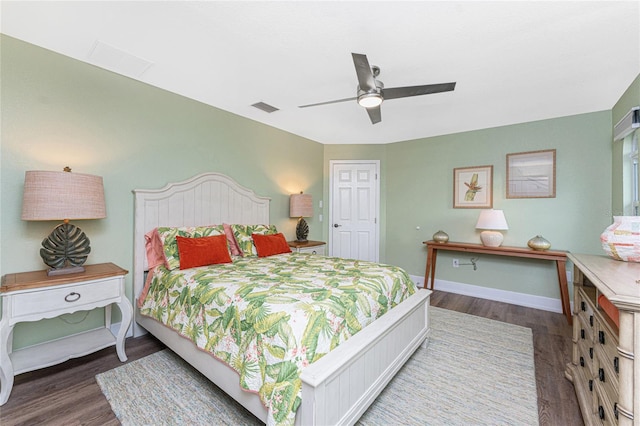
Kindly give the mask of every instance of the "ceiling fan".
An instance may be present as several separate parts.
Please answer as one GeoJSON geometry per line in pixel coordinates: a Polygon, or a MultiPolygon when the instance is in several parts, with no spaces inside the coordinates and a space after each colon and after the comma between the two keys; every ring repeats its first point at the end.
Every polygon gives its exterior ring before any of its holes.
{"type": "Polygon", "coordinates": [[[352,53],[354,63],[359,84],[357,88],[357,96],[348,98],[300,106],[298,108],[304,108],[349,101],[353,100],[357,100],[358,104],[366,109],[372,123],[375,124],[381,121],[381,111],[380,104],[385,100],[424,95],[449,91],[454,91],[456,82],[448,83],[390,88],[385,88],[382,81],[376,80],[380,72],[380,68],[376,66],[370,66],[366,55],[362,54],[352,53]]]}

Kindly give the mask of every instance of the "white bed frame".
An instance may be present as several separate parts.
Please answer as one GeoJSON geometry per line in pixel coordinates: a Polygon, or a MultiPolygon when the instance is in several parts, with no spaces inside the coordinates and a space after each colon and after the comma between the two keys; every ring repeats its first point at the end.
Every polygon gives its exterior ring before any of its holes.
{"type": "MultiPolygon", "coordinates": [[[[302,403],[296,414],[296,425],[326,425],[355,423],[402,366],[420,345],[426,346],[429,333],[429,290],[422,289],[302,372],[302,403]]],[[[243,187],[227,176],[217,173],[205,173],[182,182],[170,184],[159,190],[135,190],[134,269],[134,293],[136,301],[142,291],[147,267],[144,234],[158,226],[192,226],[227,223],[252,224],[269,222],[269,198],[257,196],[252,190],[243,187]]],[[[267,411],[255,394],[240,390],[237,373],[172,330],[157,321],[141,315],[135,307],[134,337],[150,332],[265,423],[267,411]]]]}

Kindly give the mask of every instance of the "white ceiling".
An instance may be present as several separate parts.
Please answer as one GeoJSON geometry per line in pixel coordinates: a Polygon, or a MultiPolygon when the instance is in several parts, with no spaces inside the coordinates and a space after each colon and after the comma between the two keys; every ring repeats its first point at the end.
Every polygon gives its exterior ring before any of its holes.
{"type": "Polygon", "coordinates": [[[403,2],[355,1],[221,2],[165,1],[119,2],[2,1],[0,32],[76,59],[103,67],[141,81],[321,143],[386,143],[611,109],[640,71],[640,1],[543,1],[531,2],[441,1],[403,2]],[[387,88],[457,81],[456,91],[387,101],[382,104],[382,122],[372,126],[366,113],[355,101],[301,109],[301,105],[355,96],[357,80],[350,52],[367,54],[370,63],[383,69],[379,78],[387,88]],[[259,101],[275,106],[279,111],[269,114],[250,106],[259,101]]]}

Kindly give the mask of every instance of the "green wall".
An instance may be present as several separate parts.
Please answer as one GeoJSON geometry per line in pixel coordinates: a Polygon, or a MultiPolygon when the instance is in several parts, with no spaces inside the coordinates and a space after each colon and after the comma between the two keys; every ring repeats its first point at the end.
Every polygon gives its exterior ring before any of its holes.
{"type": "MultiPolygon", "coordinates": [[[[319,198],[323,189],[323,145],[200,103],[2,35],[1,42],[1,184],[1,242],[0,273],[4,274],[46,268],[39,255],[40,242],[57,224],[53,222],[25,222],[20,220],[24,174],[28,170],[60,170],[67,165],[77,172],[99,175],[104,177],[107,219],[76,222],[91,239],[92,251],[87,263],[113,262],[131,271],[133,260],[133,188],[157,188],[208,171],[225,173],[263,196],[271,197],[271,219],[287,237],[294,238],[296,220],[288,218],[289,194],[302,190],[319,198]]],[[[14,342],[16,348],[97,326],[103,321],[100,312],[92,312],[87,320],[73,327],[56,318],[37,324],[20,324],[16,327],[14,342]]],[[[308,220],[312,238],[319,239],[323,236],[316,217],[308,220]]],[[[127,293],[131,294],[131,274],[127,278],[127,293]]],[[[69,321],[82,318],[76,314],[69,321]]]]}
{"type": "MultiPolygon", "coordinates": [[[[395,206],[387,210],[387,262],[403,266],[410,274],[424,276],[427,250],[422,243],[440,229],[448,233],[452,241],[481,243],[475,227],[480,209],[453,209],[453,168],[493,165],[493,207],[504,211],[509,227],[503,244],[509,246],[526,246],[528,240],[536,235],[544,235],[552,244],[552,248],[577,252],[600,253],[599,235],[611,222],[611,115],[609,111],[594,113],[390,144],[387,150],[387,206],[395,206]],[[556,148],[556,197],[541,199],[506,199],[506,154],[556,148]]],[[[470,256],[442,252],[438,257],[438,279],[554,298],[559,298],[555,266],[550,262],[480,256],[477,272],[468,266],[453,269],[451,259],[455,257],[468,264],[470,256]]]]}

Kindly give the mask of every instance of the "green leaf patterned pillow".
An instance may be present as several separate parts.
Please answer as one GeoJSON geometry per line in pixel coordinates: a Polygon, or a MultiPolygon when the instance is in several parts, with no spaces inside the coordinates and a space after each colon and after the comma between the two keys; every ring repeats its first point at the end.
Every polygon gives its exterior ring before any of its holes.
{"type": "Polygon", "coordinates": [[[244,225],[232,224],[231,228],[239,247],[243,257],[257,256],[257,252],[251,236],[253,233],[258,234],[269,235],[278,233],[275,225],[244,225]]]}
{"type": "Polygon", "coordinates": [[[196,238],[208,236],[212,236],[224,234],[224,230],[223,225],[214,225],[210,226],[186,227],[158,227],[157,230],[163,245],[163,250],[165,257],[165,267],[171,270],[180,268],[178,247],[177,243],[176,236],[180,236],[188,238],[196,238]]]}

